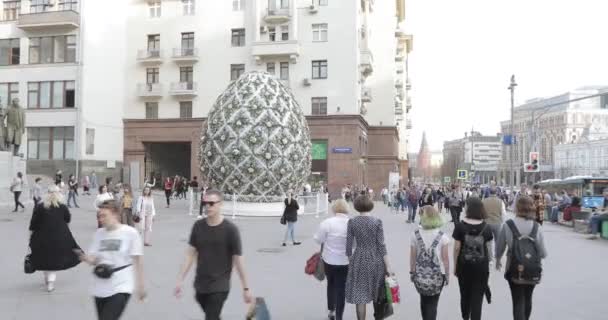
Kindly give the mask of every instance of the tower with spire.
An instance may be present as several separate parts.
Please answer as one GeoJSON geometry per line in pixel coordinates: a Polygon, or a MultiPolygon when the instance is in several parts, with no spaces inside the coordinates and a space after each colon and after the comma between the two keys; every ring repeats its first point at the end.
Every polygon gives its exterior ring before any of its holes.
{"type": "Polygon", "coordinates": [[[416,170],[419,177],[426,181],[431,179],[432,172],[431,163],[431,153],[429,149],[426,137],[426,132],[423,132],[422,140],[419,153],[418,154],[417,162],[417,166],[416,170]]]}

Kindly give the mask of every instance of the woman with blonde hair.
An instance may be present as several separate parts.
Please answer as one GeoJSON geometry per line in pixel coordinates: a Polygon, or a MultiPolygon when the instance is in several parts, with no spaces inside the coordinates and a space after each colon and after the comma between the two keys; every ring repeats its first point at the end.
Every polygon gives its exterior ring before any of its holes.
{"type": "Polygon", "coordinates": [[[121,223],[126,224],[132,227],[134,226],[133,215],[133,196],[131,190],[130,185],[126,184],[123,187],[123,195],[120,202],[121,214],[121,223]]]}
{"type": "Polygon", "coordinates": [[[142,192],[142,196],[139,197],[136,205],[137,215],[140,220],[140,228],[143,238],[144,242],[144,246],[151,246],[150,239],[151,234],[152,230],[153,219],[156,214],[155,209],[154,200],[151,193],[151,189],[149,187],[145,187],[142,192]]]}
{"type": "Polygon", "coordinates": [[[349,205],[344,199],[341,198],[333,202],[332,209],[335,215],[323,221],[314,237],[315,241],[321,245],[321,254],[324,265],[325,274],[327,279],[327,295],[328,317],[331,320],[342,320],[345,303],[345,291],[349,260],[346,254],[346,245],[349,205]]]}
{"type": "Polygon", "coordinates": [[[416,230],[412,235],[410,241],[410,277],[420,295],[420,305],[423,320],[435,320],[437,316],[437,308],[440,295],[444,286],[448,285],[450,272],[449,257],[448,247],[451,239],[440,228],[445,224],[440,214],[434,206],[424,206],[421,211],[421,215],[420,222],[421,228],[416,230]]]}
{"type": "Polygon", "coordinates": [[[31,253],[30,260],[34,268],[43,272],[47,291],[50,292],[54,290],[54,283],[56,279],[56,271],[67,270],[81,263],[73,250],[80,249],[73,236],[69,228],[71,217],[69,210],[63,202],[63,196],[59,187],[55,185],[51,185],[45,198],[43,204],[35,207],[30,223],[29,229],[31,232],[30,243],[31,253]]]}

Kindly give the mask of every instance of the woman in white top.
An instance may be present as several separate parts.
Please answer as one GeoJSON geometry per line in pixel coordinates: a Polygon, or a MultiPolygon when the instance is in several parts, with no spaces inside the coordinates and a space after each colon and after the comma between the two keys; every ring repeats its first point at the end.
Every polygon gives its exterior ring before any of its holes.
{"type": "MultiPolygon", "coordinates": [[[[448,247],[450,242],[450,238],[440,230],[444,222],[436,208],[433,206],[426,206],[422,208],[422,213],[420,221],[421,229],[417,229],[411,237],[410,264],[410,272],[411,278],[420,294],[420,301],[422,316],[422,320],[435,320],[437,316],[437,308],[440,295],[443,286],[449,284],[449,254],[448,247]],[[433,283],[430,288],[438,288],[439,293],[431,294],[423,294],[426,290],[421,286],[426,283],[433,283]],[[432,257],[430,264],[423,256],[432,257]],[[418,263],[425,262],[431,265],[423,265],[418,263]],[[435,266],[439,266],[439,270],[435,269],[435,266]],[[441,275],[437,275],[440,271],[441,275]]],[[[428,291],[433,291],[435,290],[427,287],[428,291]]]]}
{"type": "Polygon", "coordinates": [[[96,207],[97,214],[98,228],[102,227],[101,223],[99,219],[99,209],[101,204],[105,201],[109,200],[113,200],[114,198],[112,194],[108,192],[108,189],[106,185],[100,185],[98,191],[98,196],[97,194],[94,204],[95,209],[96,207]]]}
{"type": "Polygon", "coordinates": [[[139,197],[135,208],[137,215],[140,219],[140,223],[139,227],[143,236],[145,246],[151,246],[150,239],[150,235],[152,231],[152,226],[154,217],[156,213],[155,210],[154,201],[152,196],[150,187],[145,187],[142,192],[142,196],[139,197]]]}
{"type": "Polygon", "coordinates": [[[15,208],[12,212],[17,212],[19,207],[21,207],[23,211],[25,208],[19,199],[22,192],[24,183],[23,180],[23,176],[21,172],[18,172],[16,177],[14,178],[10,188],[14,195],[15,208]]]}
{"type": "Polygon", "coordinates": [[[327,279],[327,292],[328,318],[331,320],[342,320],[345,303],[345,288],[349,261],[346,255],[346,243],[348,218],[348,203],[343,199],[339,199],[334,202],[332,208],[335,215],[323,221],[314,237],[317,243],[321,244],[322,255],[327,279]]]}
{"type": "Polygon", "coordinates": [[[80,250],[73,250],[79,255],[80,260],[96,267],[95,271],[105,268],[114,271],[107,277],[101,277],[97,271],[93,274],[94,279],[92,289],[99,320],[118,320],[124,312],[131,295],[135,291],[140,302],[147,296],[144,287],[143,264],[143,250],[139,234],[134,228],[120,223],[121,215],[119,204],[113,200],[108,200],[99,204],[99,218],[104,228],[97,229],[87,256],[80,250]]]}

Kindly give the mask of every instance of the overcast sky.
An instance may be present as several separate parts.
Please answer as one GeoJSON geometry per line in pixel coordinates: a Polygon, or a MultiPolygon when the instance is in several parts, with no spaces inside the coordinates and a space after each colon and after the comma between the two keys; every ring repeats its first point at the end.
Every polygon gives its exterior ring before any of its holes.
{"type": "Polygon", "coordinates": [[[418,152],[423,131],[426,131],[431,150],[442,150],[443,141],[459,138],[472,128],[485,134],[492,135],[500,131],[499,121],[509,119],[510,101],[508,87],[511,74],[515,74],[517,82],[516,103],[522,103],[530,98],[556,95],[584,85],[608,85],[608,0],[406,0],[406,28],[414,37],[414,44],[409,63],[412,82],[412,94],[413,107],[411,115],[413,124],[410,140],[410,152],[418,152]]]}

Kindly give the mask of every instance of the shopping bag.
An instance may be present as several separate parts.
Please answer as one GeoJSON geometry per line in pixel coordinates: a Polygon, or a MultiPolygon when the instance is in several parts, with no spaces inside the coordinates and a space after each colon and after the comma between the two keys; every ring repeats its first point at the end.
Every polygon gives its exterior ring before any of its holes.
{"type": "Polygon", "coordinates": [[[400,303],[400,288],[397,280],[396,277],[387,277],[385,281],[386,289],[387,300],[391,302],[392,303],[400,303]]]}
{"type": "Polygon", "coordinates": [[[387,282],[383,282],[378,289],[378,296],[374,304],[374,319],[385,319],[389,317],[394,314],[393,305],[389,300],[386,293],[387,288],[386,283],[387,282]]]}
{"type": "Polygon", "coordinates": [[[251,304],[246,316],[246,320],[271,320],[270,314],[264,298],[260,297],[255,298],[255,302],[251,304]]]}
{"type": "Polygon", "coordinates": [[[305,273],[309,275],[313,275],[314,277],[320,281],[323,281],[325,278],[323,262],[321,258],[321,254],[318,252],[314,254],[307,260],[305,268],[305,273]]]}

